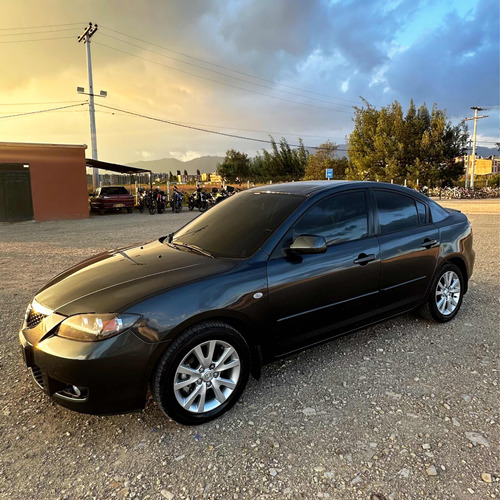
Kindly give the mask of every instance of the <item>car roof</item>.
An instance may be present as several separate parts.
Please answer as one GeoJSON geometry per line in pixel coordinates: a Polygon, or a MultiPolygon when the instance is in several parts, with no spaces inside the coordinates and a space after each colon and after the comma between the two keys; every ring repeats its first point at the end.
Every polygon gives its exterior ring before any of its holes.
{"type": "Polygon", "coordinates": [[[367,181],[326,180],[324,181],[308,181],[290,182],[278,184],[272,184],[250,189],[254,192],[266,192],[285,193],[309,196],[325,191],[356,187],[359,188],[380,188],[389,189],[409,194],[418,198],[426,198],[425,196],[412,189],[394,184],[381,182],[367,181]]]}
{"type": "Polygon", "coordinates": [[[309,195],[313,193],[331,188],[337,186],[350,183],[348,181],[301,181],[297,182],[288,182],[277,184],[272,184],[256,187],[251,190],[255,192],[269,192],[284,193],[305,195],[309,195]]]}

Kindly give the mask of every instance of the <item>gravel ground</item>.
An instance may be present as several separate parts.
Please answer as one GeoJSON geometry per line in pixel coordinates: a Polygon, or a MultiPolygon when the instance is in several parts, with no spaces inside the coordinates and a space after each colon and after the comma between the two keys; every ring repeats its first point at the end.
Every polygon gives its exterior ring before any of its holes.
{"type": "Polygon", "coordinates": [[[443,201],[443,205],[467,212],[475,234],[476,267],[460,313],[453,322],[440,326],[408,314],[264,367],[261,381],[251,380],[240,402],[222,418],[200,427],[183,427],[165,418],[150,399],[144,412],[107,418],[78,414],[55,405],[38,389],[22,363],[16,335],[26,306],[38,288],[59,271],[101,250],[148,240],[171,231],[193,218],[193,213],[154,215],[108,215],[87,220],[34,223],[0,224],[0,311],[4,326],[0,333],[0,492],[1,499],[74,499],[87,498],[190,499],[213,498],[309,499],[316,498],[385,500],[392,499],[437,499],[500,498],[499,423],[499,202],[495,200],[443,201]]]}

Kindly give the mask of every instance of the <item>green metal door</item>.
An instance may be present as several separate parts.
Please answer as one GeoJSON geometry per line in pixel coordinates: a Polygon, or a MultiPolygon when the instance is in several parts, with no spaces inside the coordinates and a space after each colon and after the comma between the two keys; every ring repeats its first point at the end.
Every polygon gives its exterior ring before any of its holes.
{"type": "Polygon", "coordinates": [[[33,219],[33,209],[31,189],[30,171],[28,165],[16,164],[0,164],[0,221],[16,221],[33,219]]]}

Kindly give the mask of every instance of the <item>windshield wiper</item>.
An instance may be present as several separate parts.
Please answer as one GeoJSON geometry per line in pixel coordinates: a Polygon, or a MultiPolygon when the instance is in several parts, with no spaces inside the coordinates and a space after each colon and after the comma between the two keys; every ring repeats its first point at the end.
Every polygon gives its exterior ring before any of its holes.
{"type": "Polygon", "coordinates": [[[175,242],[171,241],[167,243],[172,246],[177,246],[191,250],[203,255],[207,256],[211,258],[215,257],[209,252],[195,245],[189,244],[182,242],[175,242]]]}

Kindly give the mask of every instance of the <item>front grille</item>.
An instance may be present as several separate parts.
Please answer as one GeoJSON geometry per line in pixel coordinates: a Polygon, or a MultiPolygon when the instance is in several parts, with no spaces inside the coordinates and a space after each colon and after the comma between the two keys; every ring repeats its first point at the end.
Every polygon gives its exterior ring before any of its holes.
{"type": "Polygon", "coordinates": [[[44,389],[44,382],[42,372],[40,368],[38,366],[34,365],[31,369],[32,375],[34,379],[38,386],[42,389],[44,389]]]}
{"type": "Polygon", "coordinates": [[[37,312],[32,309],[30,309],[27,315],[26,321],[26,325],[28,329],[32,329],[39,325],[47,316],[47,315],[40,313],[37,312]]]}

